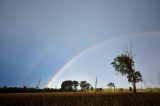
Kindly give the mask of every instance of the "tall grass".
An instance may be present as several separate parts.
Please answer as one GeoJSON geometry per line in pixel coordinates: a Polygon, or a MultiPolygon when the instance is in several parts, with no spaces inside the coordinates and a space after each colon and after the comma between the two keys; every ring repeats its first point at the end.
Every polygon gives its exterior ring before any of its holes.
{"type": "Polygon", "coordinates": [[[0,106],[160,106],[160,93],[154,93],[156,92],[148,93],[139,93],[135,94],[129,93],[108,93],[104,92],[98,93],[99,92],[93,93],[67,93],[63,92],[65,93],[32,93],[14,94],[0,94],[0,106]]]}

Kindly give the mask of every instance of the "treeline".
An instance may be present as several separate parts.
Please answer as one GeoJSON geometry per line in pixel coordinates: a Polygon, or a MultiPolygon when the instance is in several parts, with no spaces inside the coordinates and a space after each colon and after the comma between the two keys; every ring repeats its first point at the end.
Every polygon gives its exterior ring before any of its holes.
{"type": "Polygon", "coordinates": [[[59,92],[62,90],[60,89],[46,88],[42,89],[32,88],[28,88],[25,86],[23,87],[1,87],[0,89],[0,93],[32,93],[36,92],[34,93],[39,92],[59,92]]]}
{"type": "Polygon", "coordinates": [[[80,82],[73,80],[75,81],[68,80],[66,80],[62,82],[61,86],[62,87],[58,89],[56,88],[45,88],[41,89],[34,87],[36,88],[30,88],[25,86],[21,87],[11,87],[3,86],[5,87],[0,87],[0,93],[32,93],[36,92],[34,93],[39,92],[75,92],[80,91],[93,90],[93,88],[90,83],[89,83],[86,81],[80,81],[80,82]],[[80,89],[77,88],[79,87],[80,89]]]}

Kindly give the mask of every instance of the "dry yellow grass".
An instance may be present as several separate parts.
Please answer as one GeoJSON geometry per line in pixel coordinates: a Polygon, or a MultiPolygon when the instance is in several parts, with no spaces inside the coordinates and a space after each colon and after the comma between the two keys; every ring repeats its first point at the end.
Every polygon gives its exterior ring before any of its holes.
{"type": "Polygon", "coordinates": [[[65,93],[25,93],[17,94],[19,93],[9,94],[0,94],[0,106],[160,106],[160,93],[139,93],[135,94],[129,93],[82,93],[69,93],[63,92],[65,93]]]}

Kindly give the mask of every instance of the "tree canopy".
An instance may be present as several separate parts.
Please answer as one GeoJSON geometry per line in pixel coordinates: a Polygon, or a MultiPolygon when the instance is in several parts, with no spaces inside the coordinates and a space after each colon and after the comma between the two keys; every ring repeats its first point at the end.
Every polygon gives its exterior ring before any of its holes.
{"type": "Polygon", "coordinates": [[[131,43],[129,49],[127,45],[125,49],[124,48],[124,53],[123,53],[120,55],[119,55],[115,58],[114,59],[112,63],[111,63],[117,72],[121,73],[121,75],[126,75],[129,83],[132,83],[133,87],[133,92],[136,93],[136,83],[141,82],[143,81],[142,76],[140,72],[135,70],[134,63],[135,63],[133,59],[134,55],[133,57],[132,50],[132,45],[131,43]]]}

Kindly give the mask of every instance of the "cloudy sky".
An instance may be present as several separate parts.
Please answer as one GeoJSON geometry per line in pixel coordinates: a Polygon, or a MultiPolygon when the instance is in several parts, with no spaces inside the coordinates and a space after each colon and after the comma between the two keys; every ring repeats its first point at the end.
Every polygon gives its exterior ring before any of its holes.
{"type": "Polygon", "coordinates": [[[144,82],[139,84],[139,86],[148,87],[160,86],[158,83],[158,76],[160,61],[160,11],[160,0],[83,0],[0,0],[0,86],[21,86],[26,85],[33,88],[37,83],[39,79],[42,79],[40,86],[45,87],[47,83],[52,77],[56,75],[50,86],[55,87],[60,85],[61,81],[70,79],[81,80],[88,80],[93,86],[97,75],[98,77],[98,87],[106,87],[107,83],[114,82],[119,87],[126,87],[130,86],[125,78],[120,75],[115,75],[115,70],[110,64],[117,55],[123,52],[123,46],[133,40],[134,45],[133,50],[135,54],[135,60],[136,68],[143,74],[144,82]],[[56,74],[60,70],[57,76],[56,74]]]}

